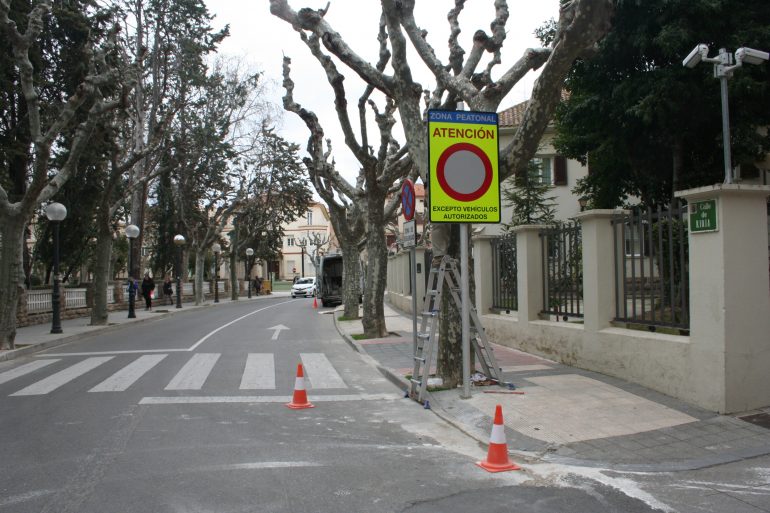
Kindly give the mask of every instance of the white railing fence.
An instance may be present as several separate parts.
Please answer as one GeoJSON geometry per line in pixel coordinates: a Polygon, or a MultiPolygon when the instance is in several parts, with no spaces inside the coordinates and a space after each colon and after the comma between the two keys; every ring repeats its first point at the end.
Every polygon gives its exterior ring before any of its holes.
{"type": "Polygon", "coordinates": [[[51,311],[52,309],[52,290],[30,290],[27,294],[27,309],[28,313],[37,313],[51,311]]]}
{"type": "MultiPolygon", "coordinates": [[[[42,290],[31,290],[27,292],[27,313],[40,313],[52,311],[52,290],[48,289],[42,290]]],[[[86,292],[86,288],[62,288],[61,291],[65,298],[65,304],[62,306],[66,309],[83,308],[87,307],[86,292]]],[[[108,303],[110,298],[114,301],[113,290],[108,296],[108,303]]]]}
{"type": "Polygon", "coordinates": [[[83,308],[87,307],[86,292],[86,288],[80,289],[66,289],[65,294],[65,308],[69,309],[74,308],[83,308]]]}

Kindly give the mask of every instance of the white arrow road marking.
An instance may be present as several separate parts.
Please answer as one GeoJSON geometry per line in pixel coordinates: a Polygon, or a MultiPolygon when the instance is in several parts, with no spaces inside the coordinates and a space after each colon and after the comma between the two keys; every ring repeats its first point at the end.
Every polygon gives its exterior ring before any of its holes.
{"type": "Polygon", "coordinates": [[[275,330],[271,338],[271,340],[277,340],[282,330],[287,330],[291,329],[281,324],[274,326],[266,329],[271,330],[275,330]]]}

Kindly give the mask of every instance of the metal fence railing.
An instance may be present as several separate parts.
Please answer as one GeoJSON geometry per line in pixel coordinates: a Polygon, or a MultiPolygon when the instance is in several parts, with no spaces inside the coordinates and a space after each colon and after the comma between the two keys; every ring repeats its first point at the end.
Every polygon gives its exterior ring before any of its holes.
{"type": "Polygon", "coordinates": [[[540,232],[543,261],[543,313],[554,315],[565,320],[571,317],[582,318],[584,313],[583,296],[582,233],[581,226],[578,222],[566,222],[551,226],[540,232]]]}
{"type": "Polygon", "coordinates": [[[644,325],[654,332],[656,326],[665,326],[689,330],[689,296],[687,207],[685,203],[678,203],[667,210],[634,208],[627,214],[616,216],[613,220],[616,253],[615,257],[616,283],[616,321],[644,325]]]}
{"type": "Polygon", "coordinates": [[[492,308],[509,311],[518,311],[517,282],[517,252],[516,235],[512,234],[490,240],[492,251],[492,295],[492,308]]]}

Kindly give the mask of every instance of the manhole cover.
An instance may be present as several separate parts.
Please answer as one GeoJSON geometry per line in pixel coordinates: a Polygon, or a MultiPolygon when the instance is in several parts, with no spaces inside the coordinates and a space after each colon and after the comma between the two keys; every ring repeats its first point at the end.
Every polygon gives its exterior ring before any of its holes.
{"type": "Polygon", "coordinates": [[[742,420],[765,428],[770,429],[770,413],[761,413],[759,414],[755,414],[739,417],[742,420]]]}

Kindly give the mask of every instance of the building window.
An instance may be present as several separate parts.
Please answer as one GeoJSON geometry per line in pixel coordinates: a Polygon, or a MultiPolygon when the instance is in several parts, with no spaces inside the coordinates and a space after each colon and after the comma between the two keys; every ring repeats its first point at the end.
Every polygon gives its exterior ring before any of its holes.
{"type": "Polygon", "coordinates": [[[286,243],[286,245],[290,247],[295,245],[295,241],[294,237],[288,237],[286,243]]]}
{"type": "Polygon", "coordinates": [[[539,183],[542,183],[555,186],[564,186],[568,185],[567,174],[567,161],[565,157],[558,155],[546,157],[537,157],[531,161],[539,168],[539,183]]]}
{"type": "Polygon", "coordinates": [[[644,232],[648,230],[648,225],[645,221],[641,223],[626,223],[624,231],[624,243],[625,255],[628,257],[634,257],[649,256],[649,251],[648,244],[646,244],[644,232]]]}
{"type": "Polygon", "coordinates": [[[313,224],[312,213],[313,215],[312,211],[307,211],[307,223],[308,225],[312,225],[313,224]]]}
{"type": "Polygon", "coordinates": [[[552,186],[552,159],[547,157],[536,157],[532,161],[538,168],[538,179],[539,183],[547,184],[552,186]]]}

